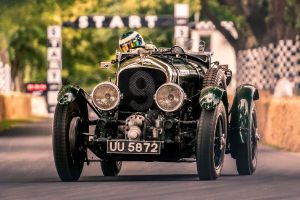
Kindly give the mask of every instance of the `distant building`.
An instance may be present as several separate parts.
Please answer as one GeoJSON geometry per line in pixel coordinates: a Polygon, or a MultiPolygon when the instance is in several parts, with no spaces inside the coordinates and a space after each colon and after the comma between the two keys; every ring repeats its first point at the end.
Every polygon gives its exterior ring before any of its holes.
{"type": "MultiPolygon", "coordinates": [[[[215,27],[211,21],[202,21],[198,22],[193,22],[190,27],[190,35],[192,44],[191,45],[191,51],[198,51],[199,45],[201,40],[205,42],[206,46],[205,50],[214,52],[212,61],[218,61],[222,64],[228,64],[233,73],[233,78],[229,88],[232,92],[236,85],[236,54],[234,49],[225,38],[215,27]]],[[[231,32],[232,35],[237,39],[238,35],[233,23],[234,22],[228,21],[221,21],[221,25],[231,32]]]]}

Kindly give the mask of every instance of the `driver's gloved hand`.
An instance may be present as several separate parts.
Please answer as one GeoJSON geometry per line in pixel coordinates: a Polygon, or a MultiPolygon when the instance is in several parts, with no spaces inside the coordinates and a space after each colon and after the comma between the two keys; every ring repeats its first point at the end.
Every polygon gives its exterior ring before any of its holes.
{"type": "Polygon", "coordinates": [[[228,65],[218,65],[218,68],[222,70],[223,70],[224,73],[226,78],[226,85],[229,85],[231,81],[232,77],[232,72],[228,67],[228,65]]]}
{"type": "Polygon", "coordinates": [[[232,71],[229,69],[228,68],[225,72],[226,81],[226,85],[229,85],[231,81],[232,77],[232,71]]]}

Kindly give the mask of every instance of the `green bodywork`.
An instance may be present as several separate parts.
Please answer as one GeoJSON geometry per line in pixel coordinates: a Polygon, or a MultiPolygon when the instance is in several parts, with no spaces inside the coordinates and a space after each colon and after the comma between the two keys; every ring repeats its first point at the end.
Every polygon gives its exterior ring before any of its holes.
{"type": "Polygon", "coordinates": [[[218,105],[222,99],[224,94],[225,90],[215,86],[209,86],[202,89],[200,96],[199,102],[202,108],[206,110],[214,110],[218,105]]]}
{"type": "MultiPolygon", "coordinates": [[[[63,87],[62,87],[58,94],[57,101],[58,101],[58,105],[70,105],[74,103],[75,103],[78,105],[80,112],[81,115],[83,119],[88,119],[88,115],[87,100],[85,97],[85,91],[81,88],[78,86],[71,85],[67,85],[63,87]]],[[[86,127],[85,128],[88,132],[88,127],[86,127]]]]}
{"type": "Polygon", "coordinates": [[[83,89],[78,86],[71,85],[67,85],[63,87],[62,87],[58,94],[57,100],[59,104],[65,105],[71,102],[74,102],[78,96],[78,95],[82,95],[83,89]]]}
{"type": "Polygon", "coordinates": [[[238,144],[242,144],[246,142],[248,137],[246,136],[249,132],[250,125],[251,109],[254,103],[254,101],[259,99],[259,95],[258,91],[253,85],[247,84],[243,84],[236,89],[236,94],[235,94],[231,110],[230,131],[230,142],[233,146],[238,144]]]}

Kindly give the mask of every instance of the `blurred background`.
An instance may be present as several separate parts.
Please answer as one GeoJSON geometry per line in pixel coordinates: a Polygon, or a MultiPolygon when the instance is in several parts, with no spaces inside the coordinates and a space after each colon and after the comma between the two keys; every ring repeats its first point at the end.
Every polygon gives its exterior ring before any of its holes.
{"type": "MultiPolygon", "coordinates": [[[[233,80],[229,88],[231,97],[237,86],[244,83],[251,83],[260,90],[260,100],[256,102],[259,122],[259,130],[263,143],[273,148],[263,146],[262,158],[268,161],[262,173],[268,173],[268,168],[277,164],[270,161],[279,153],[272,147],[300,153],[300,96],[300,18],[300,0],[151,0],[43,0],[0,0],[0,142],[0,161],[17,164],[6,154],[14,149],[21,132],[33,137],[30,133],[37,132],[47,132],[46,138],[37,135],[36,142],[29,142],[27,148],[34,152],[37,144],[45,140],[47,147],[44,159],[48,160],[51,153],[50,137],[51,115],[55,107],[57,91],[62,85],[69,84],[79,85],[90,92],[97,83],[114,77],[114,71],[99,69],[99,62],[115,59],[119,36],[129,30],[137,30],[148,43],[152,43],[159,47],[170,47],[179,43],[187,50],[199,51],[199,41],[205,41],[205,50],[214,52],[213,61],[218,61],[222,64],[228,64],[233,73],[233,80]],[[151,24],[147,16],[154,17],[151,24]],[[39,122],[41,127],[35,127],[39,122]],[[179,4],[178,10],[175,4],[179,4]]],[[[279,163],[293,161],[299,164],[299,155],[283,154],[279,163]],[[286,155],[290,160],[283,160],[286,155]]],[[[289,166],[281,166],[273,172],[280,173],[286,170],[291,170],[291,177],[297,176],[299,182],[299,172],[289,166]]],[[[9,171],[10,165],[5,166],[0,164],[0,169],[11,177],[18,176],[9,171]]],[[[50,176],[55,176],[52,160],[48,161],[52,167],[50,176]]],[[[42,175],[42,169],[47,170],[47,166],[40,166],[42,175]]],[[[18,175],[28,172],[24,168],[18,175]]],[[[31,165],[27,163],[28,171],[31,165]]],[[[287,176],[282,179],[289,180],[287,176]]],[[[256,189],[252,187],[254,194],[256,189]]]]}

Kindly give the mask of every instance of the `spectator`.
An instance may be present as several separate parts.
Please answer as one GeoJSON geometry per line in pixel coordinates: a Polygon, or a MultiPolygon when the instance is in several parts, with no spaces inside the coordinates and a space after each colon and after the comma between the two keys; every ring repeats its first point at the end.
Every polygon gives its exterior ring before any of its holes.
{"type": "MultiPolygon", "coordinates": [[[[293,96],[294,84],[294,77],[292,73],[289,73],[288,78],[286,78],[284,77],[277,81],[274,91],[274,95],[273,96],[277,98],[285,97],[289,96],[293,96]]],[[[280,77],[275,75],[275,79],[279,79],[280,77]]]]}
{"type": "Polygon", "coordinates": [[[275,73],[274,78],[275,80],[273,86],[272,86],[270,91],[272,95],[273,93],[274,95],[275,88],[280,79],[280,75],[277,73],[275,73]]]}

